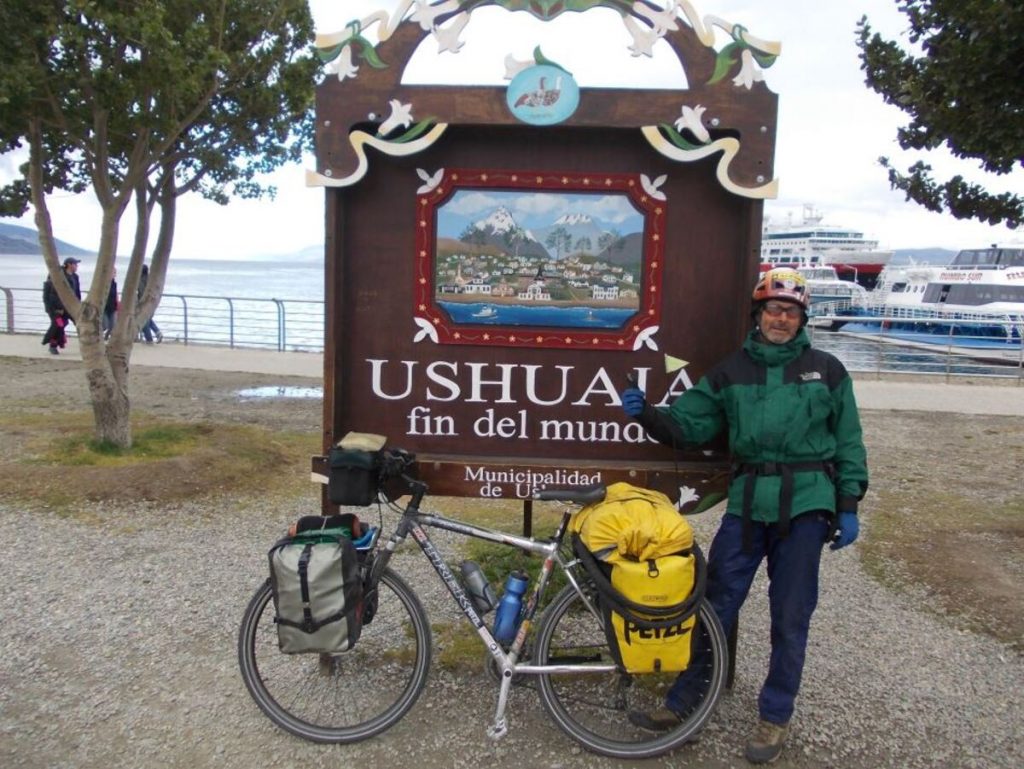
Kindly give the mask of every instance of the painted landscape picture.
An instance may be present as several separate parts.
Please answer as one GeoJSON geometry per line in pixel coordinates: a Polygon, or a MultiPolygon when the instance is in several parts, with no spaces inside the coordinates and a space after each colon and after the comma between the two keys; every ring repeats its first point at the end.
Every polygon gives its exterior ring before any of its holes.
{"type": "Polygon", "coordinates": [[[636,209],[625,193],[596,193],[535,190],[460,189],[436,209],[436,237],[433,281],[435,302],[455,324],[550,327],[570,329],[608,330],[620,328],[639,311],[643,280],[644,214],[636,209]]]}

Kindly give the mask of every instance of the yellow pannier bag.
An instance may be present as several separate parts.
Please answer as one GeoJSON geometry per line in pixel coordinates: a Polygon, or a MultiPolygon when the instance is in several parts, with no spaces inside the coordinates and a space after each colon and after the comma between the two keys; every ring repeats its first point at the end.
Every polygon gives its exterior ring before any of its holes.
{"type": "Polygon", "coordinates": [[[631,673],[684,670],[689,664],[696,611],[703,597],[706,567],[700,549],[694,544],[692,528],[664,494],[625,483],[609,485],[604,501],[585,507],[575,514],[570,524],[575,552],[597,586],[599,601],[605,620],[605,631],[615,662],[631,673]]]}
{"type": "Polygon", "coordinates": [[[631,562],[624,560],[617,561],[611,568],[611,585],[616,591],[639,607],[631,612],[616,611],[611,605],[606,615],[606,632],[617,663],[630,672],[682,671],[688,666],[691,654],[692,630],[695,624],[695,614],[682,609],[693,592],[696,558],[692,555],[670,555],[646,561],[631,562]],[[660,618],[645,610],[648,606],[676,610],[676,615],[660,618]]]}

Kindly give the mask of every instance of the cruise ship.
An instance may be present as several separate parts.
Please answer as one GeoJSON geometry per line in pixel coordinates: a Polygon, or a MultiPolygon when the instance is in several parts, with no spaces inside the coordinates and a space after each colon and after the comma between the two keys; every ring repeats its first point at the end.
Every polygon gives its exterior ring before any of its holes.
{"type": "Polygon", "coordinates": [[[856,282],[868,290],[874,288],[879,275],[892,257],[893,251],[878,249],[878,241],[867,239],[863,232],[848,228],[822,224],[823,216],[811,206],[806,205],[800,223],[775,224],[767,220],[762,232],[761,257],[761,271],[777,266],[808,267],[825,266],[834,267],[839,278],[856,282]]]}

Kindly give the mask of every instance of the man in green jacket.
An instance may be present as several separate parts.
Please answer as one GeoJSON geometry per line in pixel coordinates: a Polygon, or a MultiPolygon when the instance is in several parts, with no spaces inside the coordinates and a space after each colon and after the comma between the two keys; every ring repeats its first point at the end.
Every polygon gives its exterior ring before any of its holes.
{"type": "MultiPolygon", "coordinates": [[[[657,440],[678,447],[695,448],[727,432],[734,468],[726,513],[710,547],[707,595],[727,635],[731,633],[761,561],[767,559],[771,624],[771,651],[768,674],[759,695],[759,723],[746,749],[746,758],[755,764],[776,760],[783,748],[802,674],[810,620],[817,603],[820,554],[826,540],[832,538],[831,550],[849,546],[858,536],[857,506],[868,486],[865,448],[850,376],[835,356],[811,348],[805,327],[809,300],[804,279],[796,270],[777,268],[763,274],[754,289],[752,314],[756,324],[740,350],[723,361],[665,410],[646,404],[643,392],[633,387],[622,393],[623,408],[657,440]]],[[[701,650],[670,690],[664,707],[650,713],[630,713],[635,724],[653,730],[672,728],[693,705],[689,695],[696,690],[701,650]]]]}

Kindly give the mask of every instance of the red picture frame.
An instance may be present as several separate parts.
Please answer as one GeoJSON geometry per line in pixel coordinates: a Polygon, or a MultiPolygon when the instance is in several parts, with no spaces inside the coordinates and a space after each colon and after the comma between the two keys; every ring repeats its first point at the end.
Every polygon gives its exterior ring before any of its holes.
{"type": "Polygon", "coordinates": [[[416,200],[414,316],[421,329],[417,338],[444,344],[546,348],[634,350],[645,344],[660,328],[667,197],[658,189],[665,177],[652,181],[644,174],[555,172],[550,171],[441,169],[433,173],[421,170],[416,200]],[[486,211],[487,204],[499,206],[485,219],[466,218],[469,210],[486,211]],[[535,223],[532,228],[515,224],[515,206],[535,223]],[[604,216],[615,218],[627,232],[608,230],[604,216]]]}

